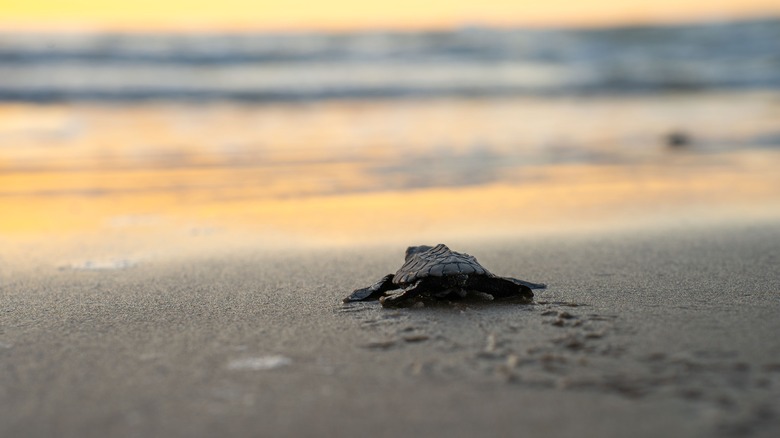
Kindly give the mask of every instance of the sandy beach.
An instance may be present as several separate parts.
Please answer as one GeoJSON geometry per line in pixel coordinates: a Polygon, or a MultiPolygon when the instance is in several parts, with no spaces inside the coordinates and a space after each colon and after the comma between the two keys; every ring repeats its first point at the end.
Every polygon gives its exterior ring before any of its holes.
{"type": "Polygon", "coordinates": [[[604,28],[515,28],[470,21],[455,29],[371,29],[334,33],[312,29],[289,33],[139,32],[51,33],[0,31],[0,437],[476,437],[776,437],[780,435],[780,55],[780,20],[760,17],[752,20],[604,28]],[[342,298],[400,268],[406,246],[439,243],[474,256],[491,272],[549,285],[530,304],[481,298],[392,310],[375,302],[343,304],[342,298]]]}
{"type": "Polygon", "coordinates": [[[549,283],[530,306],[508,302],[468,301],[401,310],[382,309],[377,303],[342,304],[340,300],[354,288],[365,286],[400,266],[403,248],[386,245],[270,254],[252,250],[107,269],[40,268],[35,272],[3,274],[0,325],[0,436],[92,436],[386,436],[413,435],[456,436],[775,436],[780,430],[780,304],[777,265],[780,258],[780,227],[772,221],[668,230],[530,239],[462,241],[452,247],[473,254],[495,273],[549,283]]]}

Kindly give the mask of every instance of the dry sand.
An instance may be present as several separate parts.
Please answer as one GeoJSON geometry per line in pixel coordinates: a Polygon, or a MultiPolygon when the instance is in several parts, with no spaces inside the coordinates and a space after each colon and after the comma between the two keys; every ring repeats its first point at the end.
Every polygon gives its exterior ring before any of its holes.
{"type": "Polygon", "coordinates": [[[0,273],[0,437],[299,436],[397,436],[404,434],[443,436],[779,436],[780,428],[780,225],[765,223],[625,234],[600,234],[587,237],[448,242],[456,250],[470,252],[495,273],[549,284],[549,289],[537,293],[535,304],[472,301],[402,310],[383,310],[377,303],[341,304],[341,297],[400,267],[403,247],[389,246],[270,254],[247,250],[228,255],[82,269],[40,268],[33,272],[0,273]]]}

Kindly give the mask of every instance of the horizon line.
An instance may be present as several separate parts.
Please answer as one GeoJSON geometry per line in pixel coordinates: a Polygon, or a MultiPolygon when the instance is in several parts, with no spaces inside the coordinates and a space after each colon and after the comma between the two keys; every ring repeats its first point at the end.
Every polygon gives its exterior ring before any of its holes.
{"type": "Polygon", "coordinates": [[[223,34],[240,33],[348,33],[371,32],[395,32],[450,31],[466,29],[578,29],[591,30],[625,28],[692,26],[735,22],[768,21],[780,20],[780,12],[775,11],[767,14],[758,13],[742,15],[652,18],[557,21],[534,22],[485,20],[472,22],[466,21],[446,23],[427,22],[396,24],[369,23],[364,25],[306,24],[253,25],[248,23],[219,24],[199,22],[159,23],[149,24],[134,23],[116,24],[79,23],[71,21],[24,23],[0,20],[0,34],[23,33],[64,33],[81,34],[124,33],[128,34],[159,33],[184,34],[189,33],[219,33],[223,34]]]}

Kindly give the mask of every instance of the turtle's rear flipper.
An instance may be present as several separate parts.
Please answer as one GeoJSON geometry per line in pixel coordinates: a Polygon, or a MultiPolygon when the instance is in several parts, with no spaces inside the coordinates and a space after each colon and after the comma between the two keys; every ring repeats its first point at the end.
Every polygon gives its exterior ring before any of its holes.
{"type": "Polygon", "coordinates": [[[516,284],[522,285],[527,287],[531,289],[546,289],[547,285],[545,284],[539,284],[526,281],[513,278],[509,277],[504,277],[504,279],[508,280],[516,284]]]}
{"type": "Polygon", "coordinates": [[[388,274],[376,283],[368,287],[355,290],[347,297],[343,299],[343,302],[367,301],[376,300],[385,294],[385,292],[398,288],[396,285],[392,283],[394,276],[393,274],[388,274]]]}
{"type": "Polygon", "coordinates": [[[471,276],[468,281],[466,288],[489,294],[496,298],[521,297],[531,299],[534,295],[530,287],[522,283],[515,282],[508,278],[480,276],[471,276]]]}

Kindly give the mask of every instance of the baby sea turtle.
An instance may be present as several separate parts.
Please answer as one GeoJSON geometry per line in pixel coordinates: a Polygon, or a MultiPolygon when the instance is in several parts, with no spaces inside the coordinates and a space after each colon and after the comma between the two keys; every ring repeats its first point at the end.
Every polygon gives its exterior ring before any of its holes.
{"type": "Polygon", "coordinates": [[[507,277],[500,277],[491,273],[477,262],[476,258],[470,255],[451,251],[445,244],[439,244],[434,247],[423,245],[406,248],[405,262],[395,275],[389,274],[371,286],[356,290],[342,301],[346,302],[379,300],[384,307],[402,307],[414,304],[414,297],[453,298],[464,297],[470,293],[488,294],[496,298],[511,297],[518,297],[530,300],[534,295],[531,289],[542,289],[547,286],[507,277]]]}

